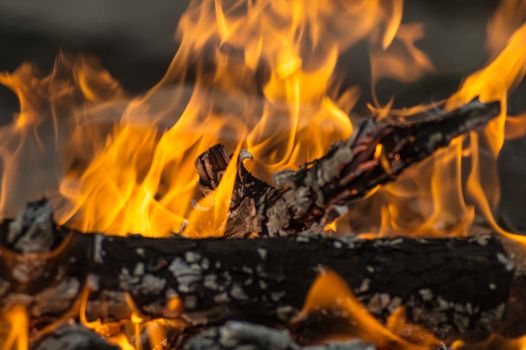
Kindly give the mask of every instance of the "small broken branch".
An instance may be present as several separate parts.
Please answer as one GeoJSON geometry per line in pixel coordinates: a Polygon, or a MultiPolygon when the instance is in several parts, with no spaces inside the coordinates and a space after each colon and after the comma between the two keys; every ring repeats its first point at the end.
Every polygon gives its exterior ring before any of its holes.
{"type": "MultiPolygon", "coordinates": [[[[225,233],[225,237],[284,236],[308,230],[320,232],[324,225],[344,214],[352,201],[364,197],[372,188],[394,180],[405,169],[431,155],[438,149],[446,146],[456,137],[482,127],[499,113],[499,103],[482,104],[476,100],[460,108],[449,112],[439,111],[400,118],[372,119],[362,123],[353,137],[348,140],[335,145],[325,156],[309,163],[297,171],[286,171],[275,174],[274,180],[276,187],[259,180],[247,171],[240,160],[238,173],[231,202],[229,219],[225,233]]],[[[216,188],[230,160],[222,146],[218,145],[208,150],[196,160],[196,168],[199,174],[201,187],[205,193],[216,188]]]]}

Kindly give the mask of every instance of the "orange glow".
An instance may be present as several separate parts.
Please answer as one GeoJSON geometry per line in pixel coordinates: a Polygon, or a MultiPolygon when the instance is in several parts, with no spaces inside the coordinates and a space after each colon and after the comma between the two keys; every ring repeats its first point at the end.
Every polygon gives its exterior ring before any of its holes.
{"type": "Polygon", "coordinates": [[[381,47],[373,44],[370,49],[371,69],[373,87],[381,78],[390,78],[405,82],[413,82],[420,78],[424,75],[433,72],[435,68],[429,57],[422,51],[416,47],[415,43],[423,38],[425,34],[423,25],[418,23],[401,25],[392,45],[388,48],[381,47]]]}
{"type": "Polygon", "coordinates": [[[507,116],[505,123],[505,140],[511,140],[518,139],[524,137],[526,134],[526,113],[518,116],[507,116]]]}
{"type": "MultiPolygon", "coordinates": [[[[384,236],[401,234],[410,235],[441,236],[452,236],[467,235],[477,212],[482,214],[493,228],[502,233],[506,233],[496,222],[492,213],[499,201],[499,188],[496,159],[506,139],[523,136],[524,122],[521,117],[512,118],[507,116],[507,94],[526,75],[526,24],[513,33],[503,51],[485,67],[467,78],[456,93],[446,103],[446,109],[457,108],[477,97],[484,101],[501,101],[501,115],[488,125],[480,136],[474,132],[467,138],[455,140],[448,148],[439,151],[432,157],[404,173],[397,181],[382,188],[372,197],[373,207],[379,214],[379,230],[370,236],[384,236]],[[484,157],[480,157],[481,149],[485,150],[484,157]]],[[[417,111],[419,107],[402,110],[393,110],[389,106],[372,108],[373,112],[382,118],[390,113],[402,115],[417,111]]]]}
{"type": "MultiPolygon", "coordinates": [[[[449,99],[447,107],[450,109],[459,107],[477,97],[483,102],[496,101],[500,101],[504,100],[509,89],[521,81],[526,73],[526,24],[518,29],[510,38],[506,46],[496,58],[488,65],[483,69],[469,76],[463,83],[458,92],[449,99]]],[[[507,111],[504,109],[503,114],[507,111]]]]}
{"type": "Polygon", "coordinates": [[[377,345],[379,349],[427,350],[441,344],[430,333],[419,327],[408,324],[405,320],[401,309],[392,314],[385,326],[370,314],[367,310],[356,298],[344,280],[335,273],[329,270],[322,270],[311,286],[306,298],[302,309],[293,322],[298,322],[309,317],[310,313],[322,311],[329,312],[334,311],[344,315],[350,326],[344,334],[334,334],[339,338],[357,338],[377,345]],[[411,339],[405,339],[399,335],[408,330],[411,327],[411,339]]]}
{"type": "Polygon", "coordinates": [[[144,330],[146,332],[148,341],[152,349],[155,349],[165,342],[166,336],[166,328],[182,330],[187,325],[184,321],[178,318],[182,310],[181,302],[179,298],[170,298],[167,303],[166,309],[173,312],[170,319],[159,318],[153,319],[148,319],[139,312],[131,296],[127,294],[125,297],[126,303],[130,310],[130,315],[129,319],[105,323],[98,319],[94,321],[88,320],[86,314],[87,305],[89,297],[89,289],[85,288],[80,295],[80,302],[79,319],[82,324],[105,338],[110,343],[118,346],[123,350],[142,350],[142,345],[141,341],[144,330]],[[130,336],[133,336],[134,341],[132,341],[130,336]]]}
{"type": "Polygon", "coordinates": [[[7,137],[0,152],[5,170],[2,179],[1,203],[4,216],[13,216],[30,197],[46,194],[53,198],[58,222],[85,231],[96,231],[121,235],[132,233],[158,237],[178,233],[194,236],[221,236],[235,174],[234,167],[229,171],[217,193],[198,201],[197,177],[193,164],[198,155],[217,143],[224,143],[228,150],[246,148],[255,158],[245,166],[267,181],[274,172],[292,168],[323,155],[333,142],[348,138],[353,130],[349,114],[360,93],[356,86],[342,92],[334,73],[339,53],[363,39],[380,37],[382,49],[389,50],[404,34],[398,35],[401,28],[403,0],[344,1],[300,0],[291,2],[278,0],[247,0],[228,2],[213,0],[193,0],[180,21],[177,34],[181,44],[163,79],[143,96],[129,99],[114,79],[92,59],[82,57],[71,59],[60,56],[51,74],[42,79],[31,65],[24,65],[13,74],[2,74],[0,81],[19,96],[21,111],[3,131],[7,137]],[[47,169],[37,185],[32,185],[18,175],[24,166],[47,169]],[[207,230],[197,232],[204,217],[214,212],[207,230]],[[43,141],[39,134],[43,130],[53,133],[54,145],[49,149],[49,136],[43,141]],[[27,194],[6,189],[27,187],[27,194]],[[35,158],[34,162],[21,161],[29,155],[35,158]],[[190,70],[195,77],[188,79],[190,70]],[[43,156],[34,151],[41,149],[43,156]]]}
{"type": "Polygon", "coordinates": [[[488,349],[509,350],[522,350],[526,349],[526,338],[525,336],[517,338],[511,339],[503,337],[497,334],[494,334],[487,339],[479,343],[473,344],[467,344],[461,341],[457,341],[452,344],[451,347],[452,350],[484,350],[488,349]]]}
{"type": "Polygon", "coordinates": [[[489,52],[495,55],[505,46],[512,33],[526,21],[526,3],[522,0],[501,0],[499,6],[487,24],[487,36],[486,45],[489,52]]]}
{"type": "MultiPolygon", "coordinates": [[[[164,237],[176,234],[194,238],[223,236],[236,177],[244,149],[254,157],[243,166],[267,182],[275,172],[295,168],[325,154],[333,143],[352,136],[351,112],[360,98],[360,86],[342,88],[343,80],[337,70],[344,51],[363,41],[369,46],[373,100],[367,104],[373,117],[379,119],[445,108],[449,110],[461,107],[477,97],[483,102],[500,101],[502,113],[483,130],[454,140],[451,145],[406,171],[396,182],[371,191],[363,201],[367,212],[359,214],[372,222],[361,236],[365,238],[403,235],[439,237],[468,235],[477,215],[483,216],[493,230],[526,246],[526,238],[502,229],[493,214],[500,200],[497,158],[505,142],[526,135],[526,114],[508,116],[507,101],[511,90],[526,76],[526,8],[524,0],[503,0],[488,24],[487,46],[493,57],[485,67],[467,77],[457,91],[447,100],[397,109],[394,96],[386,102],[377,101],[376,86],[383,78],[411,83],[436,70],[431,59],[417,46],[426,34],[422,23],[403,23],[404,0],[234,0],[191,0],[177,28],[178,49],[163,78],[142,96],[129,97],[120,85],[96,60],[82,56],[71,58],[60,53],[51,72],[45,77],[32,65],[25,63],[12,73],[0,73],[0,83],[17,94],[21,110],[13,116],[11,124],[0,127],[0,216],[13,217],[27,201],[46,195],[52,198],[58,223],[87,232],[96,231],[117,235],[139,234],[152,237],[164,237]],[[200,154],[219,142],[225,145],[232,158],[216,191],[205,195],[199,192],[194,162],[200,154]]],[[[314,282],[297,321],[321,310],[342,311],[349,325],[344,338],[359,338],[389,349],[422,350],[441,345],[427,330],[407,322],[403,309],[395,310],[384,326],[362,306],[345,282],[333,272],[325,271],[314,282]]],[[[87,319],[88,288],[84,290],[72,310],[40,333],[45,333],[77,314],[81,323],[126,350],[142,348],[141,337],[145,333],[152,348],[159,347],[172,329],[184,329],[182,301],[177,297],[168,298],[162,319],[151,319],[140,313],[131,296],[127,295],[128,318],[111,322],[87,319]]],[[[28,348],[29,319],[24,307],[18,306],[3,315],[2,323],[8,325],[0,350],[20,350],[28,348]]],[[[494,337],[489,343],[512,349],[526,348],[525,339],[504,340],[494,337]]],[[[390,165],[384,146],[378,143],[373,155],[389,175],[390,165]]],[[[341,233],[354,222],[343,219],[325,225],[330,233],[341,233]]],[[[68,244],[68,238],[53,252],[23,256],[20,260],[56,255],[68,244]]],[[[470,349],[466,345],[456,342],[452,349],[470,349]]]]}
{"type": "Polygon", "coordinates": [[[29,339],[28,335],[29,329],[29,319],[25,307],[21,306],[15,306],[3,315],[1,324],[7,326],[8,326],[8,331],[6,336],[2,339],[0,339],[0,350],[28,350],[29,339]]]}

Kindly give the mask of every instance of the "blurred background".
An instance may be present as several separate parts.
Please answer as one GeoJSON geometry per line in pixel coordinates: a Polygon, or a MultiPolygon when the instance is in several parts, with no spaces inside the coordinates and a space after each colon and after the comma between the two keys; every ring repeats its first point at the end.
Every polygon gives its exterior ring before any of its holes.
{"type": "MultiPolygon", "coordinates": [[[[33,62],[45,73],[49,71],[59,50],[69,53],[87,53],[97,57],[129,94],[139,94],[147,90],[161,78],[177,48],[174,32],[179,18],[188,4],[189,0],[91,0],[87,1],[69,0],[26,0],[22,1],[0,0],[0,71],[12,71],[25,61],[33,62]]],[[[491,58],[485,46],[487,21],[500,3],[496,0],[453,0],[435,1],[405,0],[404,5],[403,23],[422,22],[425,26],[426,37],[416,45],[430,56],[437,70],[414,83],[400,83],[389,80],[381,81],[377,87],[378,99],[385,104],[391,96],[395,96],[395,106],[407,106],[439,100],[449,96],[468,74],[482,67],[491,58]]],[[[507,142],[499,160],[499,167],[502,189],[502,199],[498,214],[499,221],[510,229],[526,231],[526,156],[526,138],[507,142]]],[[[371,100],[371,76],[367,46],[364,42],[345,52],[339,60],[343,80],[349,85],[356,84],[362,87],[362,96],[356,110],[366,112],[365,103],[371,100]]],[[[12,114],[18,110],[17,98],[6,88],[0,87],[0,124],[10,123],[12,114]]],[[[526,111],[526,83],[518,87],[510,98],[509,114],[517,114],[526,111]]]]}

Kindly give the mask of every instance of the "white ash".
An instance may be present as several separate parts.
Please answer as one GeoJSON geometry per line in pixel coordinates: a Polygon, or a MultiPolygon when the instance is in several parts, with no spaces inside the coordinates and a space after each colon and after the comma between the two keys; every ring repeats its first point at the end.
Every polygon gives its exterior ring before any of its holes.
{"type": "Polygon", "coordinates": [[[422,300],[427,301],[432,301],[433,297],[433,292],[429,289],[421,289],[419,292],[419,293],[422,297],[422,300]]]}
{"type": "Polygon", "coordinates": [[[95,262],[99,264],[103,264],[103,256],[105,253],[102,248],[102,245],[105,238],[103,235],[97,235],[99,234],[95,235],[94,244],[94,258],[95,262]]]}
{"type": "Polygon", "coordinates": [[[440,296],[435,300],[437,300],[439,309],[442,310],[448,310],[450,307],[449,303],[441,297],[440,296]]]}
{"type": "Polygon", "coordinates": [[[283,170],[277,172],[273,174],[272,179],[273,184],[278,188],[282,188],[283,187],[287,184],[291,182],[294,177],[295,173],[295,171],[291,170],[283,170]]]}
{"type": "Polygon", "coordinates": [[[69,309],[78,296],[80,288],[80,282],[75,278],[66,278],[58,285],[51,288],[48,288],[34,296],[34,304],[31,309],[31,315],[38,317],[44,314],[64,312],[62,311],[69,309]],[[60,298],[56,298],[55,295],[60,295],[60,298]]]}
{"type": "Polygon", "coordinates": [[[353,159],[353,155],[352,151],[350,147],[340,147],[333,155],[332,157],[326,159],[323,166],[317,169],[317,181],[321,187],[328,183],[332,182],[335,177],[340,176],[340,173],[342,164],[347,164],[353,159]]]}
{"type": "Polygon", "coordinates": [[[483,235],[478,235],[480,236],[476,236],[475,239],[479,245],[484,246],[486,246],[487,245],[489,240],[489,236],[483,235]]]}
{"type": "Polygon", "coordinates": [[[285,305],[287,306],[282,306],[278,307],[276,311],[277,313],[278,318],[284,321],[286,321],[290,320],[293,316],[297,314],[298,310],[289,305],[285,305]]]}
{"type": "Polygon", "coordinates": [[[178,257],[174,259],[168,268],[169,270],[176,278],[182,276],[195,274],[195,272],[185,261],[178,257]]]}
{"type": "Polygon", "coordinates": [[[207,288],[213,291],[218,291],[224,288],[217,283],[217,275],[213,274],[209,274],[204,276],[203,285],[207,288]]]}
{"type": "Polygon", "coordinates": [[[134,275],[139,276],[143,275],[145,270],[144,264],[141,262],[139,262],[135,267],[134,271],[134,275]]]}
{"type": "Polygon", "coordinates": [[[141,278],[142,277],[138,276],[130,274],[130,273],[126,267],[124,267],[119,275],[119,287],[122,289],[127,290],[131,288],[131,286],[138,284],[140,282],[141,278]]]}
{"type": "Polygon", "coordinates": [[[194,287],[197,282],[202,278],[198,275],[183,275],[178,277],[177,276],[178,288],[179,290],[184,293],[189,293],[194,292],[194,287]]]}
{"type": "Polygon", "coordinates": [[[230,301],[229,295],[225,292],[222,293],[218,294],[217,293],[214,297],[214,302],[219,303],[226,303],[230,301]]]}
{"type": "Polygon", "coordinates": [[[277,292],[271,292],[271,294],[270,296],[272,301],[277,302],[283,298],[286,294],[286,292],[284,291],[281,291],[277,292]]]}
{"type": "Polygon", "coordinates": [[[267,285],[265,281],[261,280],[259,280],[258,283],[261,289],[263,290],[267,289],[267,285]]]}
{"type": "Polygon", "coordinates": [[[402,299],[399,297],[397,296],[393,298],[392,299],[387,308],[389,313],[391,314],[392,313],[402,305],[402,299]]]}
{"type": "Polygon", "coordinates": [[[210,263],[208,259],[207,258],[203,258],[201,262],[201,267],[205,270],[209,269],[210,265],[210,263]]]}
{"type": "Polygon", "coordinates": [[[383,311],[381,304],[380,297],[378,293],[375,293],[370,299],[367,305],[367,309],[373,314],[377,315],[381,315],[383,311]]]}
{"type": "Polygon", "coordinates": [[[267,256],[267,250],[266,250],[262,248],[257,248],[257,251],[259,255],[262,260],[265,260],[267,256]]]}
{"type": "Polygon", "coordinates": [[[0,296],[4,295],[9,289],[10,288],[10,284],[9,282],[2,279],[0,279],[0,296]]]}
{"type": "Polygon", "coordinates": [[[19,258],[15,264],[12,270],[12,275],[16,280],[22,284],[28,283],[30,281],[35,279],[49,274],[49,271],[46,270],[46,263],[44,260],[36,259],[29,259],[19,258]]]}
{"type": "Polygon", "coordinates": [[[194,263],[200,260],[201,259],[201,255],[197,253],[190,251],[189,251],[185,253],[185,258],[186,262],[190,263],[194,263]]]}
{"type": "Polygon", "coordinates": [[[243,265],[241,269],[244,273],[251,275],[253,274],[253,270],[247,266],[245,265],[243,265]]]}
{"type": "Polygon", "coordinates": [[[226,284],[230,284],[232,280],[232,277],[230,273],[228,272],[230,271],[224,271],[221,275],[223,279],[223,282],[226,284]]]}
{"type": "Polygon", "coordinates": [[[230,291],[230,294],[233,299],[237,300],[241,300],[245,301],[250,299],[249,298],[242,287],[238,284],[237,283],[233,285],[230,291]]]}
{"type": "Polygon", "coordinates": [[[503,264],[504,264],[506,268],[508,271],[512,271],[514,269],[514,265],[513,261],[507,258],[504,254],[500,253],[497,254],[497,259],[503,264]]]}
{"type": "Polygon", "coordinates": [[[33,253],[49,251],[53,245],[55,232],[53,226],[51,202],[45,200],[29,203],[25,208],[9,225],[6,239],[8,243],[12,243],[14,249],[23,253],[33,253]]]}
{"type": "Polygon", "coordinates": [[[146,274],[143,278],[141,284],[137,286],[132,290],[135,292],[143,293],[156,294],[162,292],[162,291],[166,285],[166,280],[163,279],[150,274],[146,274]]]}
{"type": "Polygon", "coordinates": [[[358,293],[364,293],[368,291],[370,286],[370,280],[368,278],[364,278],[366,279],[363,279],[361,284],[359,288],[355,291],[358,293]]]}

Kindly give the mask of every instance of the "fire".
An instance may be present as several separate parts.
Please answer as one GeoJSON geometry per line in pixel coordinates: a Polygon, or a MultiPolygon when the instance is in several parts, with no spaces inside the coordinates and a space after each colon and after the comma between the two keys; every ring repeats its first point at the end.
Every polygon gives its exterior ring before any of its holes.
{"type": "Polygon", "coordinates": [[[355,86],[342,91],[334,73],[340,52],[361,40],[379,38],[382,48],[387,49],[400,38],[413,50],[413,35],[399,34],[403,5],[401,0],[306,1],[250,0],[228,2],[207,0],[191,2],[178,27],[179,48],[164,78],[144,96],[129,99],[112,76],[89,58],[70,59],[60,56],[50,76],[39,78],[32,66],[26,64],[13,74],[3,74],[0,82],[13,90],[19,96],[21,111],[4,131],[12,140],[3,144],[3,160],[6,170],[3,176],[2,207],[5,216],[11,216],[29,197],[6,189],[24,187],[31,181],[17,177],[22,166],[29,166],[20,153],[39,154],[31,169],[46,168],[46,164],[52,164],[53,179],[42,178],[39,190],[28,185],[28,193],[46,193],[54,198],[58,222],[85,231],[97,231],[122,235],[137,233],[149,236],[162,236],[182,232],[191,236],[221,235],[225,220],[236,169],[230,170],[215,193],[209,198],[197,200],[197,176],[192,166],[196,157],[214,144],[223,143],[231,150],[245,148],[255,157],[245,166],[266,180],[277,170],[289,169],[323,155],[333,142],[349,137],[354,129],[348,116],[360,92],[355,86]],[[195,229],[207,214],[213,216],[211,227],[198,233],[195,229]],[[39,135],[44,131],[54,138],[52,149],[39,135]]]}
{"type": "Polygon", "coordinates": [[[367,310],[356,298],[344,280],[335,273],[329,270],[322,270],[311,286],[306,298],[303,308],[293,322],[297,323],[304,322],[315,313],[321,312],[325,314],[335,313],[348,322],[348,326],[344,326],[336,333],[322,335],[327,339],[344,338],[351,339],[355,338],[374,344],[380,349],[426,350],[440,347],[441,343],[432,335],[424,329],[406,322],[404,316],[404,310],[400,308],[395,311],[384,325],[373,316],[367,310]]]}
{"type": "Polygon", "coordinates": [[[182,330],[185,326],[185,322],[177,317],[181,314],[181,303],[180,299],[175,297],[168,300],[166,308],[173,313],[173,319],[149,319],[139,312],[131,296],[126,294],[125,299],[130,311],[130,315],[129,319],[116,322],[104,322],[99,319],[93,321],[88,319],[86,313],[89,295],[89,288],[85,288],[82,292],[80,298],[80,305],[78,313],[79,321],[87,328],[102,336],[112,344],[119,346],[123,350],[142,350],[144,340],[146,340],[152,349],[164,349],[163,344],[167,342],[167,330],[182,330]],[[143,340],[143,334],[146,334],[147,338],[143,340]]]}
{"type": "MultiPolygon", "coordinates": [[[[382,105],[375,95],[375,84],[386,78],[410,83],[436,70],[431,59],[416,45],[426,34],[422,23],[403,23],[403,0],[240,0],[234,1],[192,0],[177,29],[179,48],[162,80],[142,96],[129,97],[117,81],[92,58],[59,56],[50,74],[43,77],[32,64],[24,63],[14,72],[0,74],[0,83],[17,94],[21,108],[10,124],[0,128],[0,155],[2,162],[0,209],[2,217],[11,217],[29,200],[47,193],[54,201],[58,222],[82,230],[121,235],[137,233],[154,238],[178,233],[189,237],[222,236],[241,155],[246,150],[254,157],[243,164],[257,176],[267,180],[277,171],[291,169],[325,154],[332,143],[352,136],[351,112],[361,94],[358,86],[343,89],[337,73],[340,54],[361,41],[368,41],[374,101],[368,106],[377,119],[393,114],[405,115],[444,105],[448,109],[458,108],[475,98],[501,102],[502,114],[483,131],[458,140],[416,168],[410,170],[395,183],[373,192],[366,200],[375,232],[367,236],[390,235],[466,236],[477,214],[481,213],[496,231],[518,240],[517,236],[500,228],[493,214],[499,199],[496,159],[505,142],[526,135],[526,115],[508,116],[507,96],[526,74],[526,8],[522,0],[504,0],[488,24],[488,49],[494,57],[485,67],[469,76],[447,101],[396,110],[394,98],[382,105]],[[217,143],[225,144],[233,154],[217,190],[205,196],[199,195],[193,161],[203,152],[217,143]]],[[[397,349],[424,349],[441,345],[431,334],[405,321],[402,309],[395,311],[385,326],[368,313],[341,278],[325,270],[312,286],[298,321],[320,310],[338,310],[352,326],[345,331],[344,337],[358,337],[382,347],[391,346],[397,349]]],[[[124,349],[140,349],[140,336],[146,329],[152,349],[164,340],[167,328],[185,327],[180,321],[150,320],[139,314],[129,299],[130,319],[117,324],[87,320],[86,311],[88,292],[82,293],[78,318],[85,325],[124,349]]],[[[8,327],[0,350],[28,348],[29,318],[21,305],[6,313],[2,324],[8,327]]],[[[181,312],[181,301],[173,298],[166,306],[176,315],[181,312]]],[[[524,348],[525,340],[505,340],[510,348],[524,348]]],[[[382,162],[385,152],[379,144],[373,156],[382,162]]],[[[326,230],[339,231],[337,223],[329,223],[326,230]]],[[[452,348],[465,349],[465,345],[458,342],[452,348]]]]}
{"type": "MultiPolygon", "coordinates": [[[[481,135],[473,133],[467,138],[456,140],[446,149],[440,151],[432,158],[424,161],[416,169],[410,169],[394,183],[387,186],[376,193],[371,200],[374,210],[380,214],[378,231],[380,235],[395,235],[402,234],[436,236],[458,236],[467,234],[477,212],[481,213],[496,231],[507,234],[497,223],[492,213],[499,201],[499,188],[496,163],[497,158],[506,138],[520,137],[525,124],[523,118],[507,118],[507,98],[511,89],[521,81],[526,73],[526,25],[522,25],[509,39],[507,44],[498,55],[484,68],[472,74],[463,82],[458,91],[446,101],[446,108],[450,109],[457,108],[476,98],[486,102],[493,101],[501,101],[501,115],[487,127],[481,135]],[[492,155],[482,157],[481,150],[488,150],[482,153],[492,155]],[[466,168],[469,175],[465,177],[466,168]],[[513,134],[510,130],[514,126],[513,134]],[[492,169],[484,171],[480,169],[492,169]]],[[[372,109],[380,117],[393,113],[404,114],[414,112],[415,108],[400,111],[394,110],[389,106],[372,109]]]]}
{"type": "Polygon", "coordinates": [[[487,24],[487,35],[486,46],[490,53],[497,54],[504,47],[514,31],[526,20],[526,3],[521,0],[501,0],[500,4],[496,11],[487,24]]]}
{"type": "MultiPolygon", "coordinates": [[[[25,307],[19,304],[8,311],[2,317],[2,327],[7,326],[7,335],[0,336],[0,350],[27,350],[29,342],[29,319],[25,307]]],[[[4,331],[2,328],[2,334],[4,331]]]]}
{"type": "MultiPolygon", "coordinates": [[[[189,236],[221,236],[225,225],[236,172],[236,160],[232,163],[216,191],[203,198],[198,193],[194,162],[198,155],[217,143],[223,143],[237,155],[243,148],[254,156],[243,164],[257,176],[269,181],[274,172],[293,168],[323,155],[332,143],[349,137],[353,130],[350,113],[359,96],[359,87],[342,90],[336,75],[336,66],[341,52],[362,40],[369,40],[373,91],[376,83],[383,77],[412,82],[435,70],[431,59],[415,45],[424,35],[424,25],[402,23],[403,2],[399,0],[307,1],[249,0],[229,2],[206,0],[191,1],[178,26],[179,48],[165,75],[158,84],[142,96],[130,98],[110,75],[92,59],[59,57],[51,74],[42,78],[31,65],[25,64],[12,74],[1,74],[0,82],[18,94],[21,109],[11,125],[3,127],[2,157],[4,168],[0,205],[4,216],[12,216],[31,196],[46,194],[53,198],[58,221],[83,231],[95,231],[123,235],[134,233],[156,237],[179,233],[189,236]],[[42,169],[38,181],[17,176],[26,169],[42,169]],[[21,187],[21,192],[6,190],[21,187]]],[[[380,234],[453,235],[466,234],[481,200],[475,183],[478,171],[472,161],[469,182],[460,174],[478,149],[459,140],[416,169],[410,170],[395,183],[377,191],[369,200],[378,214],[377,226],[380,234]]],[[[504,108],[501,118],[486,129],[484,142],[496,157],[505,139],[505,125],[516,125],[521,119],[506,119],[506,93],[525,76],[525,26],[515,32],[504,49],[487,67],[469,77],[447,103],[447,108],[459,107],[477,96],[484,101],[500,100],[504,108]]],[[[394,100],[382,106],[375,96],[371,110],[379,118],[395,113],[404,114],[433,107],[421,105],[400,112],[393,108],[394,100]]],[[[495,206],[498,192],[482,194],[495,206]]],[[[515,135],[521,135],[520,128],[513,128],[515,135]]]]}
{"type": "MultiPolygon", "coordinates": [[[[301,326],[314,322],[311,327],[318,327],[323,330],[328,328],[319,326],[318,322],[334,321],[344,323],[327,332],[319,332],[316,342],[324,342],[337,339],[358,339],[376,345],[378,349],[423,350],[446,348],[446,343],[441,342],[429,331],[417,325],[412,324],[406,320],[403,306],[396,309],[383,324],[368,312],[367,308],[358,300],[344,280],[332,270],[323,269],[313,283],[307,295],[302,309],[292,322],[301,326]]],[[[491,349],[522,350],[526,348],[526,336],[511,339],[494,334],[484,341],[471,343],[458,340],[454,341],[447,347],[456,350],[478,350],[491,349]]]]}

